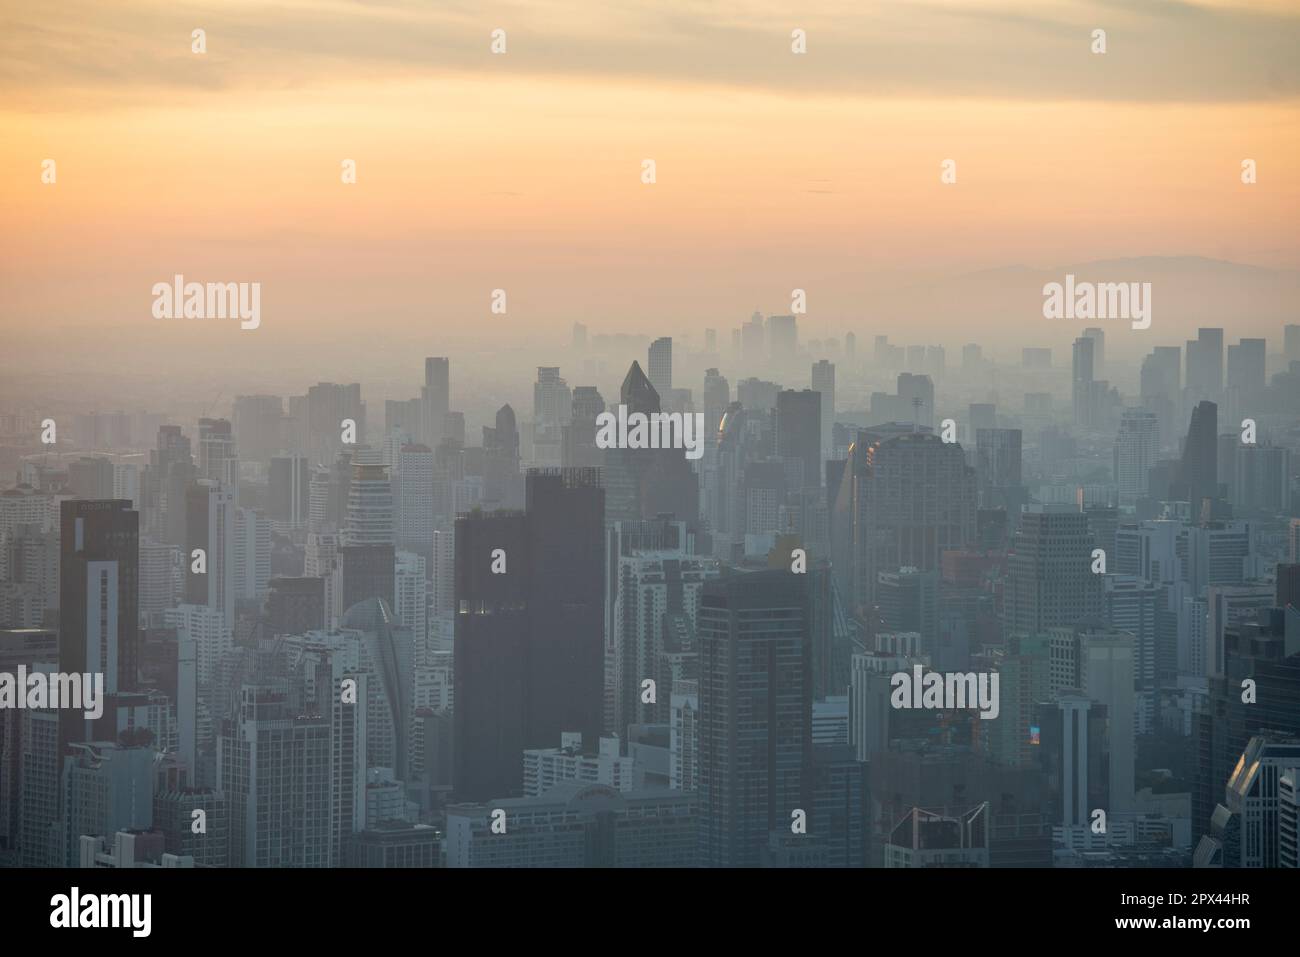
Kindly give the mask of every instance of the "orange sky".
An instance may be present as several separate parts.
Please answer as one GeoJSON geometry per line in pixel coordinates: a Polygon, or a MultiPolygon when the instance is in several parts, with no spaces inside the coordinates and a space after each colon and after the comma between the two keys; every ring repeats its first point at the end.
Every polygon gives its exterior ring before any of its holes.
{"type": "Polygon", "coordinates": [[[149,323],[150,286],[179,272],[192,280],[261,281],[264,305],[285,328],[383,315],[389,324],[453,323],[485,315],[491,288],[507,288],[513,317],[564,332],[575,318],[633,330],[666,313],[729,328],[755,308],[786,312],[791,288],[805,287],[825,317],[852,315],[875,276],[938,275],[1023,263],[1039,267],[1128,256],[1193,255],[1288,270],[1298,267],[1300,85],[1295,64],[1297,4],[1147,4],[1145,14],[1091,3],[799,4],[797,14],[778,4],[617,4],[487,5],[439,15],[416,3],[119,3],[109,13],[76,1],[59,23],[6,2],[0,25],[0,197],[0,326],[149,323]],[[207,25],[208,54],[190,53],[190,28],[207,25]],[[1108,53],[1089,53],[1092,27],[1108,28],[1108,53]],[[791,28],[808,30],[808,54],[790,54],[791,28]],[[489,54],[490,31],[507,29],[507,55],[489,54]],[[1257,160],[1258,184],[1240,183],[1240,161],[1257,160]],[[341,160],[357,161],[357,185],[340,183],[341,160]],[[956,160],[957,184],[940,183],[940,161],[956,160]],[[640,183],[642,159],[656,160],[658,183],[640,183]],[[57,161],[57,184],[41,184],[41,162],[57,161]]]}

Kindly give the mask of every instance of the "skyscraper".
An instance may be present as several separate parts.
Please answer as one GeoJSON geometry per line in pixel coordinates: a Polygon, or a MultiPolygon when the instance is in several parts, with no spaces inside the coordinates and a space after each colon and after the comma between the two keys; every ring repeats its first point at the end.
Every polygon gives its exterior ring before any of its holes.
{"type": "Polygon", "coordinates": [[[673,375],[672,342],[671,337],[662,337],[653,341],[649,347],[648,360],[648,367],[649,380],[662,399],[668,396],[672,388],[673,375]]]}
{"type": "Polygon", "coordinates": [[[821,445],[822,417],[821,410],[822,394],[812,390],[795,391],[787,390],[777,394],[776,437],[777,455],[786,463],[787,485],[793,488],[818,486],[821,482],[821,445]]]}
{"type": "Polygon", "coordinates": [[[1193,410],[1185,444],[1174,487],[1170,489],[1170,498],[1190,502],[1193,519],[1199,519],[1208,506],[1213,512],[1213,502],[1219,498],[1219,486],[1217,478],[1218,443],[1217,438],[1217,405],[1210,401],[1200,401],[1193,410]]]}
{"type": "Polygon", "coordinates": [[[807,636],[808,615],[803,580],[786,570],[770,570],[715,580],[705,584],[699,615],[700,676],[698,728],[699,791],[701,824],[700,861],[706,867],[754,867],[773,833],[789,834],[794,812],[811,808],[811,648],[807,636]]]}
{"type": "Polygon", "coordinates": [[[1114,449],[1114,471],[1120,505],[1131,505],[1147,495],[1149,471],[1159,455],[1160,441],[1159,422],[1155,413],[1138,409],[1124,409],[1114,449]]]}
{"type": "Polygon", "coordinates": [[[479,513],[457,519],[455,536],[456,562],[455,681],[457,692],[455,791],[460,799],[481,800],[520,793],[522,748],[553,746],[563,731],[576,731],[592,742],[600,736],[604,698],[604,492],[597,469],[528,472],[525,512],[479,513]]]}
{"type": "MultiPolygon", "coordinates": [[[[68,501],[62,502],[60,532],[59,670],[64,673],[102,673],[105,693],[135,691],[140,649],[138,625],[138,558],[139,514],[123,500],[68,501]]],[[[83,712],[67,708],[59,713],[60,741],[82,740],[83,712]]]]}
{"type": "Polygon", "coordinates": [[[835,412],[835,365],[824,358],[813,365],[811,375],[811,389],[821,394],[820,457],[823,459],[832,457],[834,450],[832,435],[835,412]]]}
{"type": "Polygon", "coordinates": [[[1024,511],[1009,562],[1009,576],[1005,598],[1005,626],[1007,635],[1034,635],[1052,627],[1073,625],[1084,618],[1097,615],[1100,609],[1101,577],[1091,572],[1095,542],[1085,513],[1073,510],[1051,510],[1045,506],[1034,506],[1024,511]]]}

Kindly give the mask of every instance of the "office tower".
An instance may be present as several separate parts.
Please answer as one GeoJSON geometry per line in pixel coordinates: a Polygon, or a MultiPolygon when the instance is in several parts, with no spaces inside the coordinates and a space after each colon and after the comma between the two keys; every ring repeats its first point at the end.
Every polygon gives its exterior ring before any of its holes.
{"type": "Polygon", "coordinates": [[[696,791],[698,786],[698,734],[699,712],[699,679],[675,681],[670,698],[670,787],[675,790],[696,791]]]}
{"type": "MultiPolygon", "coordinates": [[[[167,538],[166,490],[173,464],[183,464],[189,468],[193,468],[189,439],[183,435],[179,426],[164,425],[158,429],[156,449],[150,450],[150,460],[141,479],[141,503],[147,531],[156,538],[177,545],[182,543],[180,539],[167,538]]],[[[183,501],[179,510],[183,524],[183,501]]]]}
{"type": "Polygon", "coordinates": [[[980,503],[986,507],[1000,507],[1017,516],[1025,498],[1022,481],[1022,434],[1020,429],[979,428],[975,430],[976,450],[976,478],[980,503]]]}
{"type": "Polygon", "coordinates": [[[410,629],[418,658],[422,661],[427,645],[427,586],[426,561],[423,556],[413,552],[397,551],[395,558],[395,591],[393,606],[398,621],[410,629]]]}
{"type": "Polygon", "coordinates": [[[647,369],[650,382],[661,397],[666,397],[672,389],[672,339],[668,337],[662,337],[653,341],[649,348],[647,369]]]}
{"type": "Polygon", "coordinates": [[[435,510],[434,491],[435,475],[434,454],[429,447],[417,444],[403,444],[398,452],[394,466],[394,497],[396,501],[396,525],[395,540],[398,548],[418,554],[427,558],[431,557],[435,524],[435,510]]]}
{"type": "MultiPolygon", "coordinates": [[[[514,410],[507,404],[497,410],[494,427],[483,427],[483,504],[489,508],[517,508],[523,504],[523,479],[520,473],[520,440],[514,410]]],[[[570,432],[572,425],[567,422],[559,428],[562,438],[570,432]]],[[[594,427],[591,439],[594,445],[594,427]]],[[[578,407],[576,400],[572,406],[578,407]]]]}
{"type": "Polygon", "coordinates": [[[1295,836],[1293,816],[1289,834],[1284,828],[1287,821],[1285,775],[1290,774],[1290,801],[1293,815],[1295,774],[1300,765],[1300,738],[1270,734],[1251,737],[1224,788],[1222,802],[1215,808],[1208,833],[1202,836],[1194,855],[1194,867],[1275,868],[1283,865],[1284,852],[1291,858],[1289,866],[1294,867],[1295,836]]]}
{"type": "Polygon", "coordinates": [[[934,428],[934,385],[930,376],[903,372],[897,376],[897,394],[911,412],[903,421],[909,421],[919,428],[934,428]]]}
{"type": "Polygon", "coordinates": [[[856,335],[852,331],[845,334],[845,356],[850,360],[856,359],[856,335]]]}
{"type": "Polygon", "coordinates": [[[1287,616],[1293,616],[1295,611],[1275,608],[1258,610],[1255,618],[1225,629],[1223,674],[1211,674],[1208,680],[1208,696],[1204,708],[1194,715],[1193,733],[1197,756],[1193,803],[1193,832],[1207,828],[1216,802],[1220,799],[1224,785],[1252,735],[1272,735],[1300,736],[1300,655],[1295,647],[1294,633],[1288,642],[1287,616]],[[1254,683],[1254,697],[1243,695],[1247,678],[1254,683]]]}
{"type": "Polygon", "coordinates": [[[1186,382],[1191,403],[1207,400],[1217,401],[1223,389],[1224,347],[1223,328],[1198,328],[1197,340],[1188,341],[1186,353],[1186,382]]]}
{"type": "Polygon", "coordinates": [[[1160,445],[1159,420],[1154,412],[1136,409],[1125,409],[1122,414],[1119,431],[1114,445],[1114,471],[1120,505],[1132,505],[1148,494],[1148,475],[1158,456],[1160,445]]]}
{"type": "Polygon", "coordinates": [[[1300,361],[1300,324],[1285,324],[1284,329],[1284,358],[1289,362],[1300,361]]]}
{"type": "MultiPolygon", "coordinates": [[[[699,520],[699,479],[681,449],[635,449],[615,448],[606,451],[604,477],[607,490],[606,518],[610,521],[632,521],[668,513],[694,526],[699,520]]],[[[648,416],[661,411],[659,396],[637,363],[633,362],[620,390],[620,403],[627,407],[629,414],[639,412],[648,416]]]]}
{"type": "Polygon", "coordinates": [[[577,731],[593,742],[599,736],[604,701],[604,494],[596,470],[533,471],[527,475],[525,512],[482,513],[457,519],[455,534],[455,684],[457,691],[455,792],[461,798],[484,800],[521,791],[521,750],[551,744],[565,731],[577,731]]]}
{"type": "Polygon", "coordinates": [[[1105,337],[1104,330],[1098,327],[1091,327],[1083,329],[1082,336],[1092,340],[1094,344],[1093,353],[1093,372],[1096,377],[1104,377],[1105,369],[1105,337]]]}
{"type": "MultiPolygon", "coordinates": [[[[606,411],[606,405],[602,395],[595,386],[580,386],[574,389],[570,425],[562,427],[562,467],[569,468],[602,467],[604,460],[604,451],[596,446],[597,422],[600,414],[606,411]]],[[[518,470],[516,461],[516,475],[518,470]]]]}
{"type": "Polygon", "coordinates": [[[1209,499],[1211,503],[1218,499],[1219,488],[1217,478],[1217,406],[1214,402],[1203,401],[1198,403],[1193,411],[1174,487],[1170,491],[1173,497],[1190,503],[1194,519],[1203,515],[1209,499]]]}
{"type": "Polygon", "coordinates": [[[301,634],[309,631],[326,629],[325,579],[321,577],[275,577],[270,580],[265,619],[266,627],[272,635],[289,634],[301,634]]]}
{"type": "Polygon", "coordinates": [[[192,484],[186,490],[187,540],[184,557],[186,564],[185,595],[187,603],[206,605],[222,615],[227,625],[233,628],[235,621],[235,604],[237,596],[236,565],[236,502],[234,490],[207,479],[192,484]],[[194,550],[203,550],[202,566],[194,550]]]}
{"type": "Polygon", "coordinates": [[[1300,609],[1300,563],[1293,562],[1289,563],[1279,563],[1276,567],[1276,606],[1284,609],[1289,606],[1300,609]]]}
{"type": "Polygon", "coordinates": [[[866,468],[854,476],[853,488],[841,487],[841,500],[848,496],[856,500],[853,536],[856,542],[853,566],[854,580],[868,583],[847,592],[866,605],[874,601],[878,572],[910,567],[926,572],[938,571],[942,551],[965,548],[975,540],[976,479],[974,470],[967,466],[960,444],[943,442],[938,435],[919,433],[897,434],[887,438],[869,431],[860,433],[858,443],[866,468]]]}
{"type": "Polygon", "coordinates": [[[989,730],[991,756],[1000,766],[1012,768],[1032,767],[1038,762],[1033,730],[1038,727],[1038,705],[1050,699],[1052,652],[1050,636],[1044,635],[1029,636],[1012,636],[1003,653],[993,656],[992,667],[999,673],[999,717],[989,730]]]}
{"type": "Polygon", "coordinates": [[[1110,811],[1108,807],[1111,790],[1109,780],[1110,767],[1109,718],[1107,707],[1079,693],[1067,691],[1058,696],[1055,702],[1039,705],[1039,733],[1040,765],[1046,777],[1049,813],[1053,823],[1066,828],[1089,827],[1094,809],[1110,811]]]}
{"type": "Polygon", "coordinates": [[[1140,397],[1142,406],[1157,416],[1158,435],[1163,446],[1170,445],[1178,430],[1181,406],[1181,349],[1177,347],[1161,347],[1157,346],[1142,362],[1140,374],[1140,397]]]}
{"type": "Polygon", "coordinates": [[[84,456],[68,464],[68,487],[74,497],[80,499],[95,499],[104,500],[113,498],[112,492],[114,473],[112,460],[104,457],[88,457],[84,456]]]}
{"type": "Polygon", "coordinates": [[[923,572],[914,567],[904,567],[893,571],[881,571],[878,575],[875,594],[881,630],[887,632],[913,632],[920,635],[921,647],[914,653],[932,653],[938,638],[937,607],[938,573],[934,571],[923,572]]]}
{"type": "Polygon", "coordinates": [[[329,867],[332,839],[330,798],[332,770],[330,716],[298,716],[283,691],[247,684],[240,688],[236,715],[223,721],[218,741],[218,780],[231,808],[230,865],[236,867],[329,867]]]}
{"type": "Polygon", "coordinates": [[[418,436],[421,443],[432,449],[436,448],[446,436],[446,419],[450,411],[450,388],[449,359],[445,357],[425,357],[424,380],[420,396],[422,420],[418,436]]]}
{"type": "Polygon", "coordinates": [[[835,365],[824,358],[812,366],[811,383],[812,390],[821,394],[820,455],[823,458],[829,457],[834,448],[832,440],[832,434],[835,415],[835,365]]]}
{"type": "Polygon", "coordinates": [[[1290,488],[1291,462],[1290,450],[1282,446],[1257,445],[1240,445],[1236,450],[1234,475],[1231,484],[1231,498],[1233,505],[1243,513],[1261,513],[1267,515],[1286,514],[1291,498],[1290,488]]]}
{"type": "Polygon", "coordinates": [[[175,630],[178,642],[187,641],[193,644],[195,677],[199,687],[207,688],[217,675],[223,656],[233,648],[232,629],[219,612],[204,605],[183,604],[163,612],[163,627],[175,630]]]}
{"type": "Polygon", "coordinates": [[[385,400],[384,435],[389,436],[395,433],[407,441],[412,441],[420,435],[423,418],[422,402],[417,398],[406,400],[385,400]]]}
{"type": "MultiPolygon", "coordinates": [[[[2,708],[0,712],[0,860],[7,864],[20,862],[22,855],[21,833],[23,814],[31,815],[36,809],[25,807],[22,800],[24,785],[21,768],[25,752],[33,745],[22,737],[25,709],[2,708]]],[[[53,629],[27,628],[0,628],[0,673],[15,675],[19,667],[25,668],[29,674],[53,670],[58,660],[58,632],[53,629]]],[[[50,739],[48,756],[31,755],[39,763],[42,756],[52,764],[57,758],[57,743],[50,739]]],[[[57,712],[48,711],[49,718],[56,719],[57,712]]],[[[57,802],[48,806],[57,808],[57,802]]]]}
{"type": "Polygon", "coordinates": [[[767,336],[764,320],[760,312],[755,312],[740,330],[741,348],[741,353],[737,358],[743,358],[744,363],[751,366],[764,364],[767,356],[767,336]]]}
{"type": "Polygon", "coordinates": [[[201,478],[208,479],[236,489],[239,482],[239,462],[230,421],[225,419],[200,418],[199,423],[199,473],[201,478]]]}
{"type": "Polygon", "coordinates": [[[235,512],[233,580],[235,598],[237,602],[262,602],[269,586],[271,558],[271,524],[260,510],[239,507],[235,512]]]}
{"type": "Polygon", "coordinates": [[[365,545],[393,545],[395,541],[392,486],[378,450],[362,447],[353,452],[350,483],[348,489],[346,523],[343,533],[343,540],[348,546],[365,545]]]}
{"type": "Polygon", "coordinates": [[[1092,573],[1092,552],[1096,544],[1085,514],[1077,511],[1049,511],[1043,506],[1032,506],[1022,514],[1020,530],[1015,536],[1013,553],[1009,560],[1009,574],[1005,596],[1006,634],[1038,634],[1050,627],[1071,625],[1098,612],[1101,592],[1100,576],[1092,573]]]}
{"type": "Polygon", "coordinates": [[[572,330],[572,337],[571,344],[573,349],[577,351],[581,351],[586,349],[588,338],[588,330],[586,325],[581,323],[574,323],[572,330]]]}
{"type": "Polygon", "coordinates": [[[305,529],[310,515],[310,485],[312,472],[307,457],[299,455],[270,458],[269,483],[268,516],[281,534],[290,535],[305,529]]]}
{"type": "Polygon", "coordinates": [[[626,735],[628,725],[659,722],[665,715],[671,689],[656,687],[655,702],[643,701],[643,683],[647,678],[659,683],[659,660],[665,651],[663,633],[666,616],[681,613],[688,622],[694,623],[703,582],[718,575],[717,562],[690,555],[685,523],[646,522],[613,524],[608,528],[606,549],[611,561],[607,614],[607,643],[614,660],[614,724],[612,730],[621,737],[626,735]]]}
{"type": "Polygon", "coordinates": [[[769,316],[767,322],[767,332],[770,357],[777,364],[783,364],[794,358],[798,352],[798,341],[797,320],[794,315],[783,315],[779,316],[769,316]]]}
{"type": "Polygon", "coordinates": [[[751,377],[737,382],[737,400],[746,410],[761,411],[774,409],[777,401],[777,394],[782,390],[779,384],[751,377]]]}
{"type": "Polygon", "coordinates": [[[344,448],[342,441],[344,420],[352,420],[356,425],[356,441],[364,441],[365,427],[365,408],[362,402],[359,383],[345,385],[322,382],[309,388],[306,398],[306,425],[305,450],[312,463],[329,465],[344,448]]]}
{"type": "Polygon", "coordinates": [[[990,866],[989,829],[989,804],[985,802],[969,810],[954,814],[939,813],[915,807],[891,828],[884,849],[884,868],[924,868],[939,867],[986,868],[990,866]]]}
{"type": "Polygon", "coordinates": [[[809,808],[811,748],[811,648],[807,636],[808,614],[804,584],[786,570],[770,570],[711,581],[704,586],[698,623],[700,653],[699,788],[701,824],[700,863],[706,866],[754,866],[772,831],[788,832],[793,810],[809,808]]]}
{"type": "Polygon", "coordinates": [[[710,368],[706,370],[703,390],[703,408],[705,416],[705,430],[709,440],[706,447],[710,447],[715,443],[723,415],[730,403],[730,387],[727,379],[719,373],[718,368],[710,368]]]}
{"type": "Polygon", "coordinates": [[[225,795],[213,789],[178,784],[169,788],[155,788],[153,808],[154,827],[164,835],[166,852],[173,855],[193,857],[195,867],[226,867],[229,863],[230,807],[225,795]],[[202,833],[193,833],[194,811],[200,809],[204,811],[205,829],[202,833]]]}
{"type": "Polygon", "coordinates": [[[787,390],[777,394],[776,411],[776,437],[777,455],[784,461],[788,485],[794,488],[820,485],[821,480],[821,409],[822,395],[812,390],[795,391],[787,390]]]}
{"type": "Polygon", "coordinates": [[[533,462],[539,466],[550,467],[559,466],[562,458],[563,427],[571,424],[570,419],[572,412],[572,393],[565,379],[559,376],[559,367],[538,367],[538,379],[534,386],[533,427],[533,462]]]}
{"type": "Polygon", "coordinates": [[[244,395],[235,397],[232,416],[232,430],[242,456],[246,460],[266,464],[275,455],[281,451],[284,445],[281,434],[284,415],[283,401],[279,396],[265,395],[244,395]]]}
{"type": "Polygon", "coordinates": [[[1265,583],[1255,584],[1227,585],[1211,584],[1195,593],[1204,599],[1205,616],[1203,657],[1199,658],[1205,665],[1200,674],[1211,676],[1224,674],[1226,665],[1225,641],[1227,633],[1255,620],[1260,612],[1275,606],[1276,588],[1265,583]]]}
{"type": "Polygon", "coordinates": [[[1074,340],[1072,351],[1072,404],[1074,425],[1084,427],[1091,427],[1091,406],[1095,373],[1095,340],[1085,337],[1081,337],[1074,340]]]}
{"type": "Polygon", "coordinates": [[[1237,345],[1230,345],[1227,350],[1226,383],[1230,411],[1228,421],[1239,422],[1242,417],[1249,416],[1255,412],[1267,386],[1266,369],[1266,340],[1259,338],[1242,338],[1237,345]]]}
{"type": "Polygon", "coordinates": [[[1105,706],[1109,717],[1109,781],[1108,813],[1133,810],[1135,765],[1135,643],[1132,634],[1108,629],[1095,629],[1082,632],[1079,637],[1079,667],[1081,691],[1090,699],[1105,706]]]}
{"type": "MultiPolygon", "coordinates": [[[[105,693],[135,691],[139,663],[138,598],[138,513],[129,507],[129,502],[114,500],[86,501],[69,500],[61,503],[60,530],[59,670],[63,673],[102,673],[105,693]]],[[[59,713],[60,739],[64,742],[80,739],[83,724],[81,711],[66,709],[59,713]]]]}
{"type": "Polygon", "coordinates": [[[64,829],[62,845],[65,850],[65,866],[74,867],[78,859],[81,836],[110,837],[120,830],[151,830],[153,822],[153,768],[156,752],[152,747],[124,746],[107,742],[71,743],[62,760],[64,799],[61,803],[64,829]]]}

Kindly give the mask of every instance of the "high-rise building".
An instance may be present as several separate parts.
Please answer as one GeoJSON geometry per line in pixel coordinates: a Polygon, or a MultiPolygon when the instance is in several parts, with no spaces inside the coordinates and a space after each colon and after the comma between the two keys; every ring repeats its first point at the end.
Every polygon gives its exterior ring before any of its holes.
{"type": "Polygon", "coordinates": [[[1048,506],[1033,506],[1024,511],[1009,562],[1009,576],[1004,600],[1006,634],[1033,635],[1055,626],[1070,626],[1087,617],[1095,616],[1100,608],[1101,576],[1092,572],[1094,539],[1085,513],[1072,510],[1053,510],[1048,506]]]}
{"type": "Polygon", "coordinates": [[[1148,494],[1148,478],[1150,469],[1158,457],[1160,446],[1159,420],[1155,413],[1138,409],[1125,409],[1122,414],[1119,431],[1114,446],[1114,471],[1120,505],[1132,505],[1148,494]]]}
{"type": "Polygon", "coordinates": [[[280,396],[266,395],[242,395],[235,397],[232,416],[232,431],[244,459],[265,464],[275,455],[282,451],[284,444],[282,436],[284,414],[283,401],[280,396]]]}
{"type": "Polygon", "coordinates": [[[668,396],[672,389],[673,373],[672,347],[673,343],[671,337],[662,337],[653,341],[649,348],[647,369],[650,381],[661,398],[668,396]]]}
{"type": "Polygon", "coordinates": [[[1198,329],[1198,338],[1187,343],[1186,358],[1186,382],[1191,403],[1207,400],[1218,402],[1223,389],[1224,349],[1224,329],[1203,327],[1198,329]]]}
{"type": "Polygon", "coordinates": [[[1076,426],[1088,426],[1092,388],[1095,378],[1095,341],[1087,337],[1081,337],[1074,340],[1072,351],[1072,386],[1073,420],[1076,426]]]}
{"type": "Polygon", "coordinates": [[[190,485],[186,492],[187,531],[185,595],[187,603],[206,605],[222,615],[227,626],[234,627],[238,583],[236,577],[236,500],[233,490],[212,480],[204,479],[190,485]],[[201,564],[195,550],[202,550],[201,564]]]}
{"type": "Polygon", "coordinates": [[[448,357],[425,357],[424,380],[420,396],[422,416],[418,437],[421,443],[435,450],[446,436],[446,422],[450,409],[450,392],[449,361],[448,357]]]}
{"type": "Polygon", "coordinates": [[[296,455],[285,457],[274,457],[270,459],[268,517],[281,533],[291,535],[304,529],[310,516],[310,490],[311,470],[306,456],[296,455]]]}
{"type": "Polygon", "coordinates": [[[434,454],[429,447],[417,444],[404,444],[398,451],[393,471],[393,489],[396,502],[396,522],[395,539],[397,548],[421,555],[427,560],[431,558],[435,523],[435,475],[434,454]]]}
{"type": "Polygon", "coordinates": [[[329,867],[333,835],[331,825],[332,761],[330,716],[299,716],[283,691],[245,684],[240,690],[236,716],[225,720],[218,739],[218,780],[230,806],[230,865],[238,867],[329,867]]]}
{"type": "MultiPolygon", "coordinates": [[[[138,555],[139,515],[126,500],[68,501],[62,502],[60,527],[59,670],[66,674],[102,673],[105,693],[135,691],[140,651],[138,608],[138,555]]],[[[73,709],[59,711],[60,741],[84,740],[83,712],[73,709]]]]}
{"type": "Polygon", "coordinates": [[[821,394],[820,457],[824,459],[830,457],[834,449],[832,437],[835,414],[835,396],[836,390],[835,365],[826,359],[817,361],[812,367],[811,380],[811,389],[821,394]]]}
{"type": "MultiPolygon", "coordinates": [[[[700,862],[706,866],[754,866],[773,831],[789,832],[793,813],[811,807],[811,647],[807,638],[808,616],[805,590],[799,577],[782,570],[771,570],[719,579],[704,585],[698,624],[700,652],[699,787],[701,825],[700,862]]],[[[808,821],[810,833],[818,822],[808,821]]]]}
{"type": "Polygon", "coordinates": [[[393,493],[387,469],[378,450],[362,447],[355,450],[353,454],[347,502],[346,524],[343,534],[345,545],[395,545],[393,493]]]}
{"type": "Polygon", "coordinates": [[[552,745],[564,731],[575,731],[594,741],[600,734],[604,704],[604,493],[597,470],[530,471],[527,476],[525,512],[481,513],[457,519],[456,530],[455,684],[457,691],[455,792],[462,798],[477,799],[520,793],[522,749],[552,745]]]}
{"type": "Polygon", "coordinates": [[[822,426],[821,405],[823,395],[813,390],[798,391],[788,390],[777,394],[776,436],[777,454],[785,463],[788,486],[794,488],[817,486],[821,481],[821,446],[820,439],[822,426]]]}
{"type": "Polygon", "coordinates": [[[1204,517],[1207,507],[1213,512],[1213,503],[1218,500],[1220,491],[1217,474],[1218,443],[1217,438],[1217,404],[1209,401],[1200,401],[1193,410],[1181,460],[1174,485],[1170,490],[1172,498],[1190,503],[1194,521],[1204,517]]]}
{"type": "Polygon", "coordinates": [[[573,392],[571,420],[570,425],[562,427],[562,467],[569,468],[600,467],[604,460],[604,451],[596,446],[597,420],[606,409],[604,398],[595,386],[577,386],[573,392]]]}
{"type": "Polygon", "coordinates": [[[796,315],[781,315],[779,316],[769,316],[767,320],[767,332],[769,352],[774,363],[785,363],[798,354],[798,333],[796,315]]]}

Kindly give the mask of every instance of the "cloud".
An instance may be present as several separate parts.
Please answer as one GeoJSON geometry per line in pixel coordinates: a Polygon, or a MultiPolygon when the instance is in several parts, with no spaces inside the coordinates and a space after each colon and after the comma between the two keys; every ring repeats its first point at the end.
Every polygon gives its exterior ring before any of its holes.
{"type": "Polygon", "coordinates": [[[813,2],[794,8],[778,4],[668,0],[595,4],[564,0],[493,4],[328,0],[231,0],[217,5],[128,0],[110,6],[86,0],[63,0],[56,15],[37,6],[0,13],[0,101],[30,111],[113,107],[236,90],[297,89],[379,80],[487,73],[670,85],[746,88],[798,96],[1003,98],[1012,100],[1217,101],[1272,100],[1300,95],[1300,18],[1295,9],[1273,4],[1217,6],[1155,0],[1141,4],[1103,0],[1046,3],[1003,0],[859,3],[813,2]],[[491,30],[507,30],[508,53],[499,57],[489,52],[491,30]],[[207,31],[208,54],[190,53],[190,32],[198,26],[207,31]],[[797,27],[807,31],[808,54],[791,54],[790,31],[797,27]],[[1108,53],[1090,53],[1092,29],[1107,30],[1108,53]]]}

